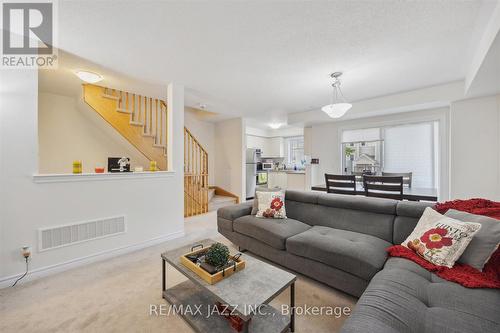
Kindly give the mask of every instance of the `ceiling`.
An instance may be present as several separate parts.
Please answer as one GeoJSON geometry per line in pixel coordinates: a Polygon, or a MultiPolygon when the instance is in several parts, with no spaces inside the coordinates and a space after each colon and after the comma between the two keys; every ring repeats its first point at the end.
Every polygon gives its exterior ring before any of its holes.
{"type": "Polygon", "coordinates": [[[165,85],[169,82],[176,82],[186,85],[186,105],[206,104],[208,109],[229,117],[242,116],[262,121],[275,122],[286,121],[286,114],[315,109],[329,103],[331,92],[329,74],[334,71],[343,71],[343,93],[351,102],[463,79],[473,53],[479,28],[484,20],[486,1],[372,1],[271,2],[251,1],[230,2],[124,1],[86,1],[59,1],[59,48],[113,72],[119,72],[154,85],[165,85]]]}

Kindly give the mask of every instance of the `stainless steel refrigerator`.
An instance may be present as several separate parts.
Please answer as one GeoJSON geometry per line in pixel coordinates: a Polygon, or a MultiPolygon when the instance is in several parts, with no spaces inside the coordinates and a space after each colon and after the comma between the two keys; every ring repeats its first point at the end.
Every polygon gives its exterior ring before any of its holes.
{"type": "Polygon", "coordinates": [[[255,194],[257,175],[257,164],[260,160],[260,149],[248,148],[246,151],[246,199],[252,199],[255,194]]]}

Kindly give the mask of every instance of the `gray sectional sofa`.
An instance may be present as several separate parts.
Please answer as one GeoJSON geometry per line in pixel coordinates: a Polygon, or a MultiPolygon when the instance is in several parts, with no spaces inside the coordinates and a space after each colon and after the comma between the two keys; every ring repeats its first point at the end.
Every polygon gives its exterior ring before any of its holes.
{"type": "Polygon", "coordinates": [[[286,191],[285,204],[288,220],[260,219],[251,214],[252,202],[218,209],[218,231],[238,246],[286,267],[360,298],[355,310],[343,327],[344,332],[500,332],[500,291],[489,289],[468,289],[440,278],[408,260],[400,258],[388,258],[385,249],[393,244],[400,244],[413,230],[425,208],[432,204],[330,194],[316,192],[286,191]]]}

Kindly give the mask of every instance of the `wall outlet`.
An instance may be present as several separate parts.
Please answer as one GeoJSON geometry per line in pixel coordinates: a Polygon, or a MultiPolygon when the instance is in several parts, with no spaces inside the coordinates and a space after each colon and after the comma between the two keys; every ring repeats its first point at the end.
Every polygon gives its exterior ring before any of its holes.
{"type": "Polygon", "coordinates": [[[27,260],[27,259],[31,258],[31,247],[29,246],[23,246],[21,250],[21,253],[23,257],[27,260]]]}

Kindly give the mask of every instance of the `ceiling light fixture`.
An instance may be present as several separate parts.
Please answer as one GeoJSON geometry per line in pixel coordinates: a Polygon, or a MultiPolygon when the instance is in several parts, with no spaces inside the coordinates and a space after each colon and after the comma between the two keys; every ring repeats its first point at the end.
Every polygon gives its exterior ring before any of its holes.
{"type": "Polygon", "coordinates": [[[273,129],[278,129],[284,124],[280,123],[270,123],[269,126],[270,127],[273,129]]]}
{"type": "Polygon", "coordinates": [[[96,83],[104,79],[103,78],[100,74],[94,72],[81,70],[75,73],[81,80],[86,82],[89,83],[96,83]]]}
{"type": "Polygon", "coordinates": [[[329,117],[334,118],[339,118],[343,116],[352,106],[353,104],[347,103],[344,97],[340,88],[341,83],[339,78],[342,74],[342,72],[335,72],[331,74],[333,81],[332,85],[333,89],[332,99],[332,103],[321,108],[322,111],[326,113],[329,117]]]}

